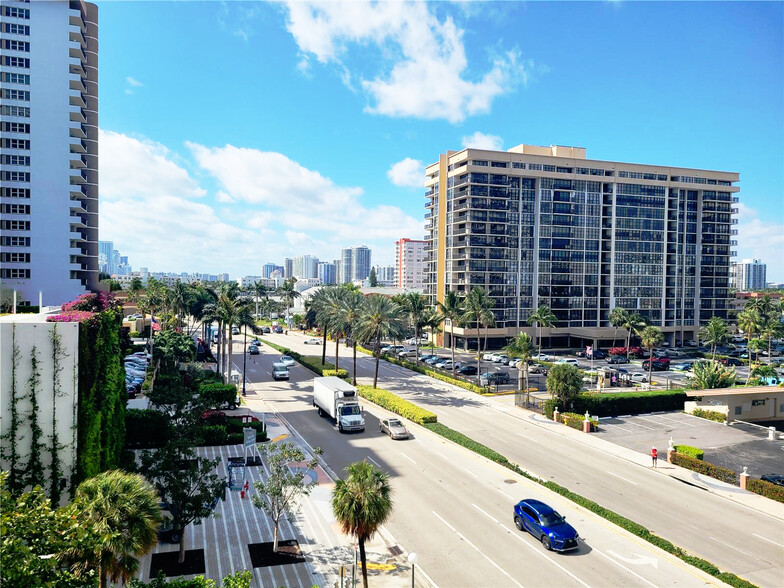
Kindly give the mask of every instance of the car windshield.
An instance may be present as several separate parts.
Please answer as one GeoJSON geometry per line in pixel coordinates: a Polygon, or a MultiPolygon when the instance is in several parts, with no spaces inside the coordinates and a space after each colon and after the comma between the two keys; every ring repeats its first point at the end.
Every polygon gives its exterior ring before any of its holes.
{"type": "Polygon", "coordinates": [[[555,511],[543,514],[541,514],[540,518],[542,525],[546,527],[555,526],[563,523],[564,521],[563,517],[555,511]]]}
{"type": "Polygon", "coordinates": [[[282,356],[281,360],[284,361],[293,361],[291,357],[287,356],[282,356]]]}
{"type": "Polygon", "coordinates": [[[359,407],[355,405],[350,405],[352,406],[344,406],[341,410],[341,414],[346,416],[355,415],[359,415],[360,413],[359,407]]]}
{"type": "Polygon", "coordinates": [[[391,420],[389,420],[388,423],[390,427],[401,427],[403,426],[401,422],[401,421],[393,419],[391,420]]]}

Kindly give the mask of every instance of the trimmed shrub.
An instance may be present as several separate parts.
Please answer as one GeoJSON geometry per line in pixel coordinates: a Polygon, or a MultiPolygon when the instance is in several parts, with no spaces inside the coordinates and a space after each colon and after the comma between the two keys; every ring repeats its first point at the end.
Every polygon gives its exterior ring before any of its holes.
{"type": "Polygon", "coordinates": [[[779,502],[784,502],[784,487],[765,481],[758,479],[749,478],[747,482],[746,489],[753,492],[779,502]]]}
{"type": "Polygon", "coordinates": [[[692,446],[684,445],[674,445],[674,448],[677,453],[691,457],[699,460],[703,460],[704,456],[704,451],[698,448],[692,446]]]}
{"type": "Polygon", "coordinates": [[[374,403],[403,417],[421,424],[434,423],[438,420],[436,415],[386,390],[364,385],[357,385],[359,395],[374,403]]]}
{"type": "Polygon", "coordinates": [[[126,434],[125,443],[126,447],[131,449],[146,448],[158,448],[164,446],[172,437],[172,428],[169,417],[166,413],[151,409],[126,409],[125,414],[125,424],[126,434]]]}
{"type": "Polygon", "coordinates": [[[555,407],[559,405],[557,399],[551,399],[546,400],[544,404],[543,411],[544,416],[549,419],[552,419],[555,407]]]}
{"type": "Polygon", "coordinates": [[[344,379],[348,379],[349,374],[347,370],[341,368],[337,370],[331,369],[324,369],[322,372],[322,376],[326,377],[333,376],[344,379]]]}
{"type": "Polygon", "coordinates": [[[720,412],[695,408],[691,414],[694,416],[722,423],[726,421],[727,417],[726,415],[720,412]]]}
{"type": "Polygon", "coordinates": [[[738,481],[736,472],[701,460],[696,458],[675,452],[672,456],[672,463],[680,466],[717,479],[724,482],[737,485],[738,481]]]}
{"type": "Polygon", "coordinates": [[[129,337],[133,339],[136,339],[141,338],[141,333],[138,331],[130,331],[129,333],[129,337]]]}
{"type": "Polygon", "coordinates": [[[237,406],[237,387],[232,384],[223,384],[211,382],[206,382],[199,385],[198,390],[200,398],[206,406],[216,409],[222,408],[226,406],[237,406]]]}
{"type": "Polygon", "coordinates": [[[659,411],[676,410],[682,410],[687,397],[684,391],[647,391],[643,392],[615,393],[601,393],[597,394],[583,393],[578,395],[573,404],[574,413],[585,413],[586,411],[595,416],[613,416],[627,414],[636,414],[659,411]]]}
{"type": "Polygon", "coordinates": [[[240,445],[244,443],[244,435],[241,431],[240,433],[232,433],[228,434],[226,442],[227,445],[240,445]]]}
{"type": "Polygon", "coordinates": [[[200,433],[201,441],[200,445],[210,446],[227,444],[228,438],[226,427],[222,425],[206,425],[201,427],[199,433],[200,433]]]}

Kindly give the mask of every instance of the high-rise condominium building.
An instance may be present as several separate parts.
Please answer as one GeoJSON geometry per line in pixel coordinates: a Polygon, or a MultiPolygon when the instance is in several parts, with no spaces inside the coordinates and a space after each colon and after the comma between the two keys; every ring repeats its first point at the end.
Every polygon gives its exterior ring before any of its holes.
{"type": "Polygon", "coordinates": [[[426,249],[427,241],[403,238],[395,242],[395,284],[397,287],[410,289],[422,289],[424,286],[424,278],[426,249]]]}
{"type": "Polygon", "coordinates": [[[377,266],[374,267],[377,283],[381,286],[385,286],[394,287],[396,284],[395,275],[396,277],[396,270],[395,266],[377,266]]]}
{"type": "Polygon", "coordinates": [[[732,264],[731,283],[732,288],[742,292],[761,290],[767,287],[766,278],[766,264],[758,259],[745,259],[740,262],[732,264]]]}
{"type": "Polygon", "coordinates": [[[285,258],[283,268],[284,268],[283,273],[283,278],[289,278],[293,276],[293,260],[290,258],[285,258]]]}
{"type": "Polygon", "coordinates": [[[3,286],[18,292],[20,301],[37,303],[40,290],[45,305],[57,305],[98,286],[98,8],[93,4],[78,1],[32,2],[0,0],[0,82],[0,213],[0,276],[3,286]]]}
{"type": "Polygon", "coordinates": [[[326,262],[318,262],[318,277],[321,281],[322,284],[336,284],[336,268],[334,263],[326,262]]]}
{"type": "Polygon", "coordinates": [[[284,271],[283,266],[279,266],[271,262],[264,265],[262,269],[262,278],[270,278],[273,272],[278,271],[282,276],[284,271]]]}
{"type": "Polygon", "coordinates": [[[363,280],[369,277],[371,265],[371,250],[366,246],[357,246],[341,250],[341,258],[339,283],[347,283],[356,280],[363,280]]]}
{"type": "MultiPolygon", "coordinates": [[[[477,286],[492,297],[495,326],[486,330],[497,346],[521,331],[535,333],[526,320],[541,305],[549,306],[558,319],[550,333],[554,345],[612,344],[614,330],[608,321],[611,310],[617,306],[642,314],[653,325],[660,326],[669,342],[697,339],[700,324],[713,316],[727,316],[730,261],[734,242],[738,173],[589,160],[584,148],[519,146],[505,152],[470,149],[447,152],[426,169],[426,222],[428,249],[425,292],[440,302],[449,289],[464,295],[477,286]]],[[[476,338],[476,328],[455,327],[456,339],[476,338]]]]}
{"type": "Polygon", "coordinates": [[[292,275],[300,279],[318,278],[318,258],[308,255],[293,258],[292,269],[292,275]]]}

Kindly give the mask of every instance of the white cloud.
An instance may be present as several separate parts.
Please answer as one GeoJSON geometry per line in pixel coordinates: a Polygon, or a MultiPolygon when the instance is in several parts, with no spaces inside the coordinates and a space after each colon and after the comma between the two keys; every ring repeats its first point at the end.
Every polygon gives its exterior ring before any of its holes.
{"type": "Polygon", "coordinates": [[[422,188],[424,184],[425,166],[421,161],[407,157],[391,166],[387,173],[388,178],[393,184],[397,186],[417,188],[422,188]]]}
{"type": "Polygon", "coordinates": [[[449,15],[439,20],[432,5],[421,2],[330,2],[290,1],[286,3],[289,13],[288,28],[306,59],[312,54],[321,64],[335,63],[344,68],[343,80],[350,79],[347,55],[351,46],[359,46],[367,63],[377,64],[378,70],[370,75],[357,74],[372,103],[365,108],[368,112],[395,117],[414,117],[428,119],[445,119],[456,124],[471,115],[489,112],[493,99],[509,91],[520,81],[525,82],[526,72],[516,51],[506,51],[495,58],[489,71],[477,79],[468,79],[468,62],[462,38],[463,32],[449,15]],[[371,50],[378,50],[378,58],[371,50]]]}
{"type": "Polygon", "coordinates": [[[216,199],[218,202],[225,203],[234,203],[235,201],[232,197],[223,191],[218,191],[216,195],[216,199]]]}
{"type": "Polygon", "coordinates": [[[110,131],[99,130],[99,154],[101,178],[100,192],[103,203],[108,199],[127,199],[167,195],[188,198],[199,198],[207,194],[190,175],[188,171],[173,161],[171,152],[162,144],[143,138],[136,138],[110,131]]]}
{"type": "Polygon", "coordinates": [[[129,86],[136,87],[143,87],[144,85],[143,83],[139,81],[132,77],[128,76],[127,78],[126,76],[126,82],[127,82],[129,86]]]}
{"type": "Polygon", "coordinates": [[[499,151],[503,149],[503,141],[500,136],[492,135],[479,132],[475,132],[474,134],[462,137],[462,143],[463,147],[499,151]]]}
{"type": "Polygon", "coordinates": [[[760,259],[768,264],[768,281],[783,281],[784,277],[781,260],[784,260],[784,223],[780,220],[769,220],[776,218],[772,215],[760,218],[759,211],[741,202],[737,204],[739,211],[738,235],[737,237],[738,245],[736,249],[738,253],[736,261],[746,258],[753,258],[760,259]]]}

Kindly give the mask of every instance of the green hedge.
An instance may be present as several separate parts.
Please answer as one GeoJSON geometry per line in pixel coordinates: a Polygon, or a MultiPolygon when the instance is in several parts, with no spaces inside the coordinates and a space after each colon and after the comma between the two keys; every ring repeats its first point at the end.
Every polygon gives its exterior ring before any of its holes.
{"type": "Polygon", "coordinates": [[[720,412],[708,410],[704,410],[699,408],[695,408],[691,414],[694,416],[722,423],[727,420],[727,416],[720,412]]]}
{"type": "Polygon", "coordinates": [[[749,478],[746,488],[747,490],[761,495],[779,502],[784,502],[784,487],[765,481],[758,479],[749,478]]]}
{"type": "Polygon", "coordinates": [[[672,456],[672,463],[680,466],[717,479],[727,483],[737,485],[738,481],[736,472],[687,455],[682,454],[675,452],[672,456]]]}
{"type": "MultiPolygon", "coordinates": [[[[672,410],[682,410],[687,397],[684,391],[647,391],[643,392],[613,393],[582,393],[578,395],[573,404],[573,412],[585,414],[586,410],[590,414],[598,417],[672,410]]],[[[552,418],[553,408],[558,405],[555,399],[550,399],[545,402],[544,413],[547,418],[552,418]]]]}
{"type": "Polygon", "coordinates": [[[203,425],[199,430],[199,435],[200,437],[198,445],[203,445],[210,446],[227,444],[228,439],[228,435],[226,427],[222,425],[203,425]]]}
{"type": "Polygon", "coordinates": [[[421,424],[434,423],[438,420],[436,415],[386,390],[364,385],[358,385],[357,388],[360,396],[374,403],[403,417],[421,424]]]}
{"type": "Polygon", "coordinates": [[[508,461],[506,457],[460,433],[438,423],[426,425],[428,429],[500,464],[520,475],[534,481],[563,496],[575,503],[587,509],[686,562],[717,578],[723,582],[736,588],[758,588],[753,584],[732,573],[722,571],[711,563],[703,559],[692,555],[668,541],[656,535],[643,526],[604,507],[593,501],[573,492],[554,482],[536,477],[523,470],[517,465],[508,461]]]}
{"type": "Polygon", "coordinates": [[[224,384],[212,382],[203,382],[198,386],[198,390],[200,397],[209,408],[220,409],[227,405],[234,406],[238,405],[237,396],[237,387],[233,384],[224,384]]]}
{"type": "Polygon", "coordinates": [[[322,372],[322,376],[326,377],[333,376],[343,379],[348,379],[349,374],[348,370],[342,369],[342,368],[337,370],[331,369],[324,369],[322,372]]]}
{"type": "Polygon", "coordinates": [[[674,445],[674,448],[677,453],[691,457],[699,460],[703,460],[704,456],[704,451],[698,448],[692,446],[684,445],[674,445]]]}
{"type": "Polygon", "coordinates": [[[126,447],[133,449],[144,448],[159,448],[166,444],[172,437],[172,429],[169,416],[163,412],[151,409],[126,409],[125,413],[126,447]]]}

